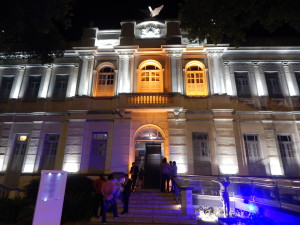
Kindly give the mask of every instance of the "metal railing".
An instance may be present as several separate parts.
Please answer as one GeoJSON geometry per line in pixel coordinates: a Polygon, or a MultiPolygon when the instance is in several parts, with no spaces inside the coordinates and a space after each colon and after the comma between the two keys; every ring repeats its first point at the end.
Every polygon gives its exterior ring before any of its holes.
{"type": "Polygon", "coordinates": [[[17,188],[9,187],[3,184],[0,184],[0,198],[10,198],[15,199],[13,198],[21,197],[24,192],[24,191],[19,188],[17,188]]]}
{"type": "MultiPolygon", "coordinates": [[[[228,188],[229,196],[238,199],[242,199],[263,204],[286,209],[300,212],[300,179],[267,178],[248,177],[230,176],[230,184],[228,188]]],[[[174,193],[175,198],[180,200],[180,186],[188,186],[193,188],[193,195],[198,195],[219,196],[220,190],[220,184],[216,183],[224,179],[224,176],[199,176],[187,175],[185,176],[179,176],[176,180],[176,189],[174,193]]]]}

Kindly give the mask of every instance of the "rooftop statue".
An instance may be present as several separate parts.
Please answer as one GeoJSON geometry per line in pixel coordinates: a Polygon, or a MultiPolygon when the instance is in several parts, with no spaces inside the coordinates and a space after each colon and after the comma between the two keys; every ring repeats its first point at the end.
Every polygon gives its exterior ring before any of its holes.
{"type": "Polygon", "coordinates": [[[156,9],[152,10],[151,6],[148,6],[150,13],[150,17],[154,17],[158,15],[164,6],[165,5],[160,5],[162,6],[155,8],[156,9]]]}

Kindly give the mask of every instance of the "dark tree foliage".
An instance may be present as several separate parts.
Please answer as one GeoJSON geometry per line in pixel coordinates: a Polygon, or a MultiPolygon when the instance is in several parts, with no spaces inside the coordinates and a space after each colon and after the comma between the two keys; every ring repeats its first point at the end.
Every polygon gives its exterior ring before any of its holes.
{"type": "Polygon", "coordinates": [[[283,27],[287,27],[295,33],[300,33],[300,7],[299,0],[208,0],[185,0],[184,4],[181,4],[179,14],[182,28],[190,33],[190,38],[194,39],[198,38],[201,42],[205,39],[214,44],[220,43],[227,41],[237,46],[247,41],[249,34],[253,35],[260,35],[258,32],[272,33],[283,27]],[[256,32],[256,34],[251,34],[251,32],[256,32]]]}
{"type": "Polygon", "coordinates": [[[63,36],[63,31],[69,27],[72,14],[73,0],[11,0],[2,2],[0,9],[0,52],[12,58],[22,55],[30,58],[36,58],[44,61],[51,61],[53,57],[61,55],[65,47],[65,42],[63,36]]]}

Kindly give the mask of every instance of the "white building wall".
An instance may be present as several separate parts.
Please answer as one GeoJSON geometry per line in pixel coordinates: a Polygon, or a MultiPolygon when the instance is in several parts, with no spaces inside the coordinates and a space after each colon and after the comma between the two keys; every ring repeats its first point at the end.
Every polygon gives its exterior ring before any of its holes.
{"type": "Polygon", "coordinates": [[[80,169],[81,158],[82,154],[82,150],[84,135],[86,120],[84,119],[70,119],[67,134],[64,156],[63,165],[63,170],[70,172],[78,172],[80,169]]]}

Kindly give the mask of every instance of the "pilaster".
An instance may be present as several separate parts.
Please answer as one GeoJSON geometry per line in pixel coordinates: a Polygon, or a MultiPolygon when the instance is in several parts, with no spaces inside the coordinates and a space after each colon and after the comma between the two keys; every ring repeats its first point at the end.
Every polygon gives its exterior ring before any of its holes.
{"type": "Polygon", "coordinates": [[[179,109],[174,109],[173,112],[169,112],[168,117],[169,142],[169,157],[168,161],[176,161],[176,162],[178,169],[178,173],[187,173],[188,171],[187,145],[186,132],[186,122],[185,113],[183,110],[179,109]]]}
{"type": "Polygon", "coordinates": [[[39,91],[38,96],[40,98],[45,98],[47,97],[48,87],[49,89],[50,80],[52,72],[53,67],[52,64],[48,64],[44,66],[46,66],[46,73],[42,78],[41,83],[41,87],[39,91]]]}
{"type": "Polygon", "coordinates": [[[119,54],[119,69],[118,73],[119,75],[118,85],[117,90],[118,88],[118,93],[131,93],[132,91],[133,74],[134,58],[134,52],[132,51],[120,51],[119,54]]]}
{"type": "Polygon", "coordinates": [[[260,68],[258,67],[260,67],[259,62],[255,61],[253,61],[252,64],[253,69],[258,93],[257,92],[258,96],[266,96],[267,94],[266,84],[265,80],[263,76],[260,72],[260,68]]]}
{"type": "Polygon", "coordinates": [[[184,89],[183,86],[184,81],[183,76],[182,64],[181,60],[182,54],[182,50],[178,51],[167,51],[170,62],[171,80],[171,91],[175,93],[179,93],[183,94],[184,89]]]}
{"type": "Polygon", "coordinates": [[[294,74],[290,72],[289,63],[287,62],[282,62],[282,64],[285,76],[288,89],[289,96],[299,96],[299,88],[297,88],[297,84],[296,79],[294,74]]]}
{"type": "Polygon", "coordinates": [[[262,119],[262,123],[264,131],[266,144],[266,149],[265,149],[269,157],[270,167],[270,175],[283,175],[283,169],[282,164],[280,159],[280,155],[278,154],[276,136],[274,125],[272,120],[266,119],[262,119]]]}
{"type": "Polygon", "coordinates": [[[90,87],[91,85],[93,71],[94,57],[95,56],[90,55],[86,55],[84,56],[80,56],[81,61],[80,78],[78,90],[78,95],[81,96],[89,96],[92,87],[90,87]]]}
{"type": "Polygon", "coordinates": [[[76,89],[78,77],[78,72],[79,68],[78,64],[76,64],[72,66],[71,74],[70,75],[68,85],[66,96],[68,98],[75,96],[76,92],[76,89]]]}
{"type": "Polygon", "coordinates": [[[207,56],[208,54],[208,65],[210,73],[209,75],[210,77],[210,83],[211,93],[214,94],[224,94],[226,93],[225,80],[224,73],[222,65],[222,60],[223,50],[209,50],[207,56]]]}
{"type": "Polygon", "coordinates": [[[225,80],[226,91],[227,95],[228,95],[232,96],[237,95],[236,86],[234,85],[235,83],[234,79],[234,75],[230,73],[230,65],[229,61],[227,61],[223,63],[224,68],[225,80]]]}
{"type": "Polygon", "coordinates": [[[69,122],[67,134],[65,146],[63,165],[63,170],[70,172],[78,172],[80,168],[81,159],[84,134],[85,129],[86,119],[69,119],[69,122]]]}
{"type": "Polygon", "coordinates": [[[19,98],[19,95],[22,83],[26,69],[26,67],[22,65],[21,65],[19,70],[19,74],[17,75],[16,76],[13,83],[10,98],[17,99],[19,98]]]}
{"type": "Polygon", "coordinates": [[[239,172],[237,157],[236,145],[234,135],[234,127],[232,115],[233,110],[230,109],[226,110],[212,110],[214,119],[213,118],[214,124],[215,146],[217,154],[218,160],[219,170],[221,174],[238,174],[239,172]]]}

